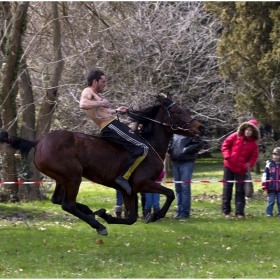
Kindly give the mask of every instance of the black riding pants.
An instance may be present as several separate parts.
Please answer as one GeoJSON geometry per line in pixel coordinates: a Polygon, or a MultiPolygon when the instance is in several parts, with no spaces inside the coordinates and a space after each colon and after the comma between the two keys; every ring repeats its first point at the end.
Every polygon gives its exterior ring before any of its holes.
{"type": "Polygon", "coordinates": [[[131,174],[138,165],[143,161],[147,154],[149,149],[144,140],[133,131],[133,130],[123,123],[117,120],[113,120],[113,121],[103,128],[102,128],[100,136],[105,138],[112,142],[122,145],[129,153],[130,157],[126,165],[121,174],[127,181],[131,174]]]}

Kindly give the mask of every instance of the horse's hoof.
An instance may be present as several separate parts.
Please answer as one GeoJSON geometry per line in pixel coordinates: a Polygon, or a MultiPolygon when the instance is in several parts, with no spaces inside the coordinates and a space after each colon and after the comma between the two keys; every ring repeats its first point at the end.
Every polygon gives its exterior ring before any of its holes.
{"type": "Polygon", "coordinates": [[[147,216],[145,218],[145,222],[146,224],[152,222],[153,222],[154,218],[154,214],[152,213],[151,213],[147,214],[147,216]]]}
{"type": "Polygon", "coordinates": [[[108,232],[106,228],[105,229],[99,230],[97,230],[97,232],[99,235],[108,236],[108,232]]]}

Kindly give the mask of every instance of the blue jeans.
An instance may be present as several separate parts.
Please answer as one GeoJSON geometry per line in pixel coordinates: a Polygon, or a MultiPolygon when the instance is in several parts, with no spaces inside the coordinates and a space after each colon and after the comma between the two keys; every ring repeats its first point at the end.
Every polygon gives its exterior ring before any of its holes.
{"type": "MultiPolygon", "coordinates": [[[[189,183],[175,183],[175,187],[177,206],[177,216],[188,217],[189,217],[191,209],[191,184],[189,183]]],[[[173,171],[174,181],[191,181],[193,173],[194,167],[195,162],[189,162],[185,163],[181,163],[179,164],[173,163],[173,171]]]]}
{"type": "Polygon", "coordinates": [[[156,193],[147,193],[145,194],[146,198],[145,205],[145,209],[148,210],[152,208],[152,206],[154,210],[160,208],[160,202],[159,204],[160,198],[160,194],[156,193]]]}
{"type": "Polygon", "coordinates": [[[117,200],[116,205],[121,206],[122,206],[123,202],[123,200],[121,192],[117,190],[116,193],[116,198],[117,200]]]}
{"type": "Polygon", "coordinates": [[[280,192],[271,192],[269,193],[268,194],[268,204],[266,210],[266,214],[272,216],[273,216],[273,209],[275,202],[275,198],[277,203],[278,209],[278,214],[276,215],[280,216],[280,192]]]}

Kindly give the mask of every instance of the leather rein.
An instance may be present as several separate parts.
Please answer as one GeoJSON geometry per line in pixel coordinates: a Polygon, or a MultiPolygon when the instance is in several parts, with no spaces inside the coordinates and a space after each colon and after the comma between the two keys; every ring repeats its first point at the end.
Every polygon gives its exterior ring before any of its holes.
{"type": "Polygon", "coordinates": [[[183,128],[187,125],[188,126],[191,122],[195,120],[195,118],[191,118],[189,121],[185,121],[178,117],[175,117],[186,123],[182,126],[184,127],[180,127],[177,125],[171,124],[172,117],[171,115],[172,113],[168,110],[177,102],[174,102],[169,105],[163,108],[166,110],[166,111],[168,115],[168,123],[166,123],[153,119],[147,117],[136,113],[130,112],[132,114],[136,115],[141,116],[141,117],[151,121],[162,125],[165,126],[169,127],[173,130],[180,130],[185,131],[189,131],[191,130],[187,128],[183,128]]]}

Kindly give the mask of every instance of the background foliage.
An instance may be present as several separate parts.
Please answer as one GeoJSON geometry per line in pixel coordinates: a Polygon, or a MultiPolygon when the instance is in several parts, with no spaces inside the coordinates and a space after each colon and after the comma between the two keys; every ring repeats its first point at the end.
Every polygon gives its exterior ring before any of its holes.
{"type": "Polygon", "coordinates": [[[206,2],[205,8],[221,20],[223,27],[222,35],[217,46],[217,54],[219,57],[219,69],[223,79],[229,80],[233,87],[231,91],[234,95],[237,102],[237,108],[243,111],[252,111],[258,118],[261,123],[268,123],[272,124],[275,130],[279,132],[279,104],[280,106],[279,91],[279,34],[280,24],[279,26],[280,2],[206,2]]]}

